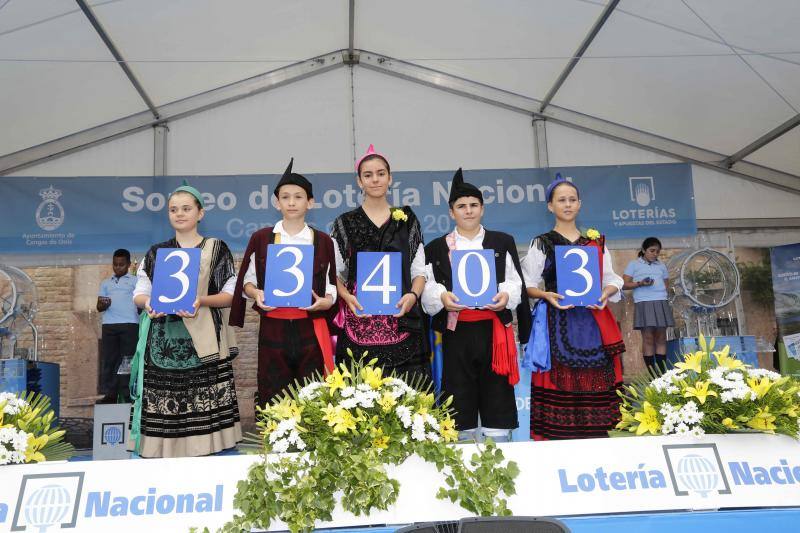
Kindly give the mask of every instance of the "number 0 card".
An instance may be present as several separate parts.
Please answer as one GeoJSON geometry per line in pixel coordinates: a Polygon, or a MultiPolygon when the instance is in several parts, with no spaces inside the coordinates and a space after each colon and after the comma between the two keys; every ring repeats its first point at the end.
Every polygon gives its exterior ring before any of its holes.
{"type": "Polygon", "coordinates": [[[197,289],[200,266],[201,248],[159,248],[156,252],[150,305],[155,312],[161,312],[169,314],[175,314],[179,311],[185,311],[191,313],[195,311],[193,306],[197,296],[197,289]]]}
{"type": "Polygon", "coordinates": [[[602,289],[599,268],[599,255],[597,246],[556,246],[555,251],[557,286],[557,292],[565,297],[559,302],[563,305],[571,305],[583,307],[598,304],[602,289]]]}

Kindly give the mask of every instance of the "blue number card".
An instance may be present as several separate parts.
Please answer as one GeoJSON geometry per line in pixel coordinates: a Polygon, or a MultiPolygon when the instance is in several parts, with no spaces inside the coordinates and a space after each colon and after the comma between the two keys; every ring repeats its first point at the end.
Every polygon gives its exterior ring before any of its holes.
{"type": "Polygon", "coordinates": [[[555,251],[557,286],[558,293],[565,297],[559,302],[563,305],[585,306],[598,304],[602,290],[600,277],[598,248],[594,246],[556,246],[555,251]]]}
{"type": "Polygon", "coordinates": [[[264,302],[266,306],[291,308],[308,307],[313,303],[312,299],[313,265],[314,252],[313,245],[271,244],[267,248],[267,252],[264,289],[264,302]]]}
{"type": "Polygon", "coordinates": [[[471,308],[479,308],[492,303],[492,299],[497,295],[496,271],[494,250],[488,250],[453,250],[451,257],[452,279],[453,293],[459,299],[458,303],[471,308]]]}
{"type": "Polygon", "coordinates": [[[150,305],[154,311],[176,315],[178,311],[195,312],[194,305],[197,295],[197,289],[200,266],[201,248],[159,248],[156,252],[150,305]]]}
{"type": "Polygon", "coordinates": [[[396,305],[402,296],[401,252],[358,252],[356,259],[356,296],[363,309],[363,314],[374,315],[392,315],[398,312],[396,305]]]}

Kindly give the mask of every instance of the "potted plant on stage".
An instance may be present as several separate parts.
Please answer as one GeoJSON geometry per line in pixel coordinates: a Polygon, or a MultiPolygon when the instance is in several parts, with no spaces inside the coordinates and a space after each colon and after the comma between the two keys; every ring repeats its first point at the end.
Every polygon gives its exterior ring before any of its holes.
{"type": "Polygon", "coordinates": [[[621,420],[612,436],[631,435],[695,435],[746,432],[757,432],[781,434],[800,439],[798,420],[800,413],[800,382],[793,378],[784,376],[766,369],[753,368],[733,356],[728,345],[716,351],[713,337],[708,343],[701,335],[699,340],[700,350],[684,355],[682,362],[675,363],[675,367],[652,379],[640,379],[619,391],[621,398],[621,420]]]}
{"type": "Polygon", "coordinates": [[[414,453],[443,472],[444,484],[436,496],[458,503],[469,512],[479,515],[510,515],[504,496],[514,494],[514,479],[519,471],[514,462],[506,463],[502,452],[490,440],[466,461],[462,456],[462,446],[452,446],[458,435],[448,400],[437,403],[433,394],[396,376],[384,376],[373,360],[365,363],[363,359],[341,364],[322,380],[308,382],[298,390],[291,390],[258,412],[259,442],[262,458],[250,467],[247,478],[239,482],[233,504],[238,514],[222,529],[232,531],[267,528],[275,518],[284,521],[291,531],[310,531],[318,521],[330,520],[339,495],[344,509],[358,515],[364,515],[375,509],[385,510],[397,500],[401,485],[387,473],[387,465],[400,465],[414,453]]]}
{"type": "Polygon", "coordinates": [[[34,392],[18,395],[2,391],[0,395],[0,465],[17,464],[67,459],[73,455],[74,449],[71,444],[63,442],[64,431],[55,427],[55,416],[50,406],[50,398],[34,392]]]}

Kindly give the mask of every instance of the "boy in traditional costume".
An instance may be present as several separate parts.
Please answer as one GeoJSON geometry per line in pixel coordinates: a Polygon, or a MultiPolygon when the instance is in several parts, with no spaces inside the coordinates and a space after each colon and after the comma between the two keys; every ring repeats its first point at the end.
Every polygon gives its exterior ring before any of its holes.
{"type": "Polygon", "coordinates": [[[333,241],[326,233],[310,228],[305,221],[306,212],[313,206],[313,185],[302,175],[292,172],[293,158],[273,191],[283,218],[272,227],[260,229],[251,236],[240,268],[235,290],[230,322],[232,326],[243,327],[246,299],[253,300],[253,308],[260,316],[257,378],[258,382],[258,403],[263,406],[296,380],[300,381],[317,374],[321,375],[334,369],[333,348],[329,330],[327,312],[336,300],[335,269],[333,241]],[[314,303],[308,308],[276,308],[265,306],[264,298],[267,248],[268,244],[305,244],[314,246],[312,293],[314,303]]]}
{"type": "Polygon", "coordinates": [[[427,280],[422,299],[424,310],[433,317],[432,328],[443,335],[442,391],[445,396],[452,395],[456,424],[464,439],[478,438],[479,423],[483,435],[498,440],[510,440],[510,432],[518,426],[514,385],[520,380],[511,309],[517,310],[520,339],[527,339],[529,334],[530,312],[522,281],[521,267],[513,237],[505,233],[488,230],[481,225],[484,209],[483,195],[476,186],[464,182],[460,167],[453,178],[449,198],[450,214],[457,226],[453,232],[434,240],[426,246],[427,280]],[[493,250],[498,292],[490,304],[481,309],[470,309],[461,304],[453,293],[451,252],[455,250],[482,250],[493,250]]]}

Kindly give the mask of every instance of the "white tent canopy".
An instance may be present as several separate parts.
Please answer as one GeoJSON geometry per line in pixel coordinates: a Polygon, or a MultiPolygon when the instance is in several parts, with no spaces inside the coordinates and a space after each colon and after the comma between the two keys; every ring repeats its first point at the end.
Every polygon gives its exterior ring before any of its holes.
{"type": "Polygon", "coordinates": [[[291,154],[306,172],[348,172],[355,157],[370,141],[387,150],[396,169],[503,168],[692,161],[700,228],[793,228],[784,238],[796,238],[800,220],[800,35],[800,4],[794,0],[440,0],[436,1],[338,0],[168,0],[0,0],[0,164],[0,174],[19,176],[276,173],[291,154]]]}

